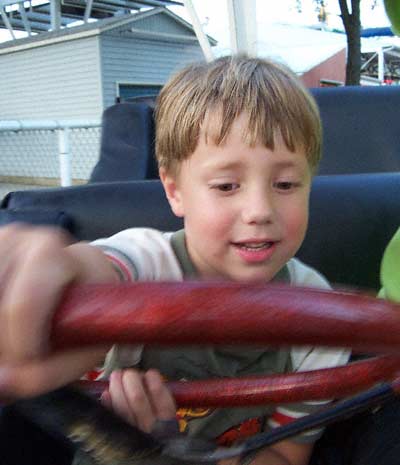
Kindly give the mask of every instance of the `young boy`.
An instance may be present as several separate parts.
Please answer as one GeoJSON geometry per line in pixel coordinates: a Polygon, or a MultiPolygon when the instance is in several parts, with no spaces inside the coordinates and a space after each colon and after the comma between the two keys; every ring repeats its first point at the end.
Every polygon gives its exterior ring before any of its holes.
{"type": "MultiPolygon", "coordinates": [[[[311,181],[320,157],[321,129],[318,111],[313,100],[294,75],[284,67],[268,61],[243,57],[225,57],[208,64],[193,65],[178,73],[163,89],[158,100],[156,150],[162,183],[173,212],[184,219],[184,230],[173,234],[147,229],[131,229],[92,244],[70,244],[59,232],[21,227],[6,228],[1,234],[0,253],[2,291],[0,309],[1,353],[0,392],[23,396],[30,395],[57,387],[79,377],[101,359],[108,348],[102,347],[64,353],[52,353],[48,343],[49,321],[63,290],[69,283],[116,282],[123,280],[225,279],[239,281],[280,281],[303,286],[330,287],[325,279],[315,271],[293,258],[303,241],[308,222],[308,204],[311,181]]],[[[111,373],[109,390],[103,396],[104,402],[133,424],[146,431],[152,431],[155,421],[175,418],[175,404],[159,373],[170,379],[192,379],[313,369],[347,363],[347,351],[307,347],[291,351],[241,347],[157,350],[149,347],[116,347],[106,357],[106,374],[111,373]]],[[[241,439],[240,431],[274,427],[308,413],[320,405],[304,404],[275,409],[268,407],[179,412],[181,431],[209,438],[218,438],[221,443],[241,439]]],[[[307,465],[318,432],[312,432],[293,439],[284,441],[258,453],[252,460],[253,465],[307,465]]]]}

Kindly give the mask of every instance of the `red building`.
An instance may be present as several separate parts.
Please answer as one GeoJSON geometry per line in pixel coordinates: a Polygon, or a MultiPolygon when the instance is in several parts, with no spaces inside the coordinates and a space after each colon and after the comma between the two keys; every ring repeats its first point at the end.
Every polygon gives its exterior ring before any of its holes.
{"type": "Polygon", "coordinates": [[[343,49],[302,74],[301,79],[307,87],[332,86],[344,84],[346,72],[346,49],[343,49]]]}

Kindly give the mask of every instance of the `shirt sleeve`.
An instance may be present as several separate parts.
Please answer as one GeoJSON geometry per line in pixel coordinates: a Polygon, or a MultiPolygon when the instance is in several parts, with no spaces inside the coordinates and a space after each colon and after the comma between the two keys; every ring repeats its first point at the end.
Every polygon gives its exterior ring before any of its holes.
{"type": "MultiPolygon", "coordinates": [[[[333,348],[304,346],[291,349],[291,359],[292,371],[307,371],[325,368],[331,368],[347,364],[350,356],[350,350],[343,348],[333,348]]],[[[327,400],[312,401],[286,405],[277,407],[275,411],[268,421],[268,426],[271,428],[282,426],[316,411],[331,401],[327,400]]],[[[320,273],[296,259],[291,259],[288,265],[292,285],[299,286],[313,287],[327,289],[331,288],[328,282],[320,273]]],[[[301,443],[311,443],[316,441],[322,434],[324,428],[319,428],[304,433],[293,438],[293,441],[301,443]]]]}
{"type": "MultiPolygon", "coordinates": [[[[345,365],[348,361],[350,354],[349,350],[345,349],[337,349],[318,347],[304,347],[291,350],[291,359],[294,372],[299,371],[304,371],[315,370],[323,368],[331,368],[342,365],[345,365]]],[[[268,421],[268,426],[271,428],[282,426],[307,415],[316,412],[332,400],[329,399],[324,400],[301,402],[277,407],[275,411],[268,421]]],[[[306,432],[293,438],[293,442],[306,443],[315,442],[321,435],[324,429],[320,428],[312,430],[306,432]]]]}
{"type": "Polygon", "coordinates": [[[110,260],[120,276],[122,281],[166,281],[170,280],[175,281],[179,281],[183,279],[181,268],[171,246],[170,239],[171,234],[147,228],[133,228],[121,232],[107,239],[100,239],[92,242],[92,245],[101,248],[110,260]]]}
{"type": "MultiPolygon", "coordinates": [[[[90,244],[99,247],[107,256],[120,276],[121,281],[179,281],[183,279],[181,268],[171,246],[170,239],[172,233],[164,233],[150,228],[132,228],[116,234],[110,238],[96,240],[90,244]]],[[[122,346],[116,345],[108,353],[103,367],[96,372],[97,379],[107,378],[113,370],[134,366],[139,363],[143,347],[138,345],[126,345],[122,346]]]]}

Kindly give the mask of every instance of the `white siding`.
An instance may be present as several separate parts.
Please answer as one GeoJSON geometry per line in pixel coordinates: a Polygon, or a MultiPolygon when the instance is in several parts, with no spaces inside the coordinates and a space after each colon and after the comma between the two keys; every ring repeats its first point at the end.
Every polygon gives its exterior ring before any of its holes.
{"type": "Polygon", "coordinates": [[[158,40],[142,39],[131,37],[126,33],[119,35],[110,33],[101,35],[101,57],[103,81],[103,90],[104,108],[115,103],[117,82],[145,84],[162,84],[175,72],[190,62],[204,59],[200,45],[183,42],[163,42],[158,40]]]}
{"type": "Polygon", "coordinates": [[[0,55],[0,120],[17,119],[33,119],[100,118],[102,109],[102,96],[99,57],[99,45],[98,36],[84,39],[73,40],[47,46],[38,47],[13,53],[0,55]]]}

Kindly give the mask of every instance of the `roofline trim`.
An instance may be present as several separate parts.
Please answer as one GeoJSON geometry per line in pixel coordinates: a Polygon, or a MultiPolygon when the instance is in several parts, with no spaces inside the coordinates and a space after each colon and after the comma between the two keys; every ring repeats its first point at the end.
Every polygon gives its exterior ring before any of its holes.
{"type": "Polygon", "coordinates": [[[4,49],[0,49],[0,55],[6,54],[39,47],[57,43],[80,39],[98,35],[104,31],[123,26],[127,23],[133,22],[145,17],[152,16],[148,13],[154,14],[156,9],[158,14],[163,10],[167,9],[159,7],[152,10],[147,11],[140,14],[140,18],[134,18],[135,15],[131,15],[117,24],[113,24],[108,26],[103,26],[100,24],[94,29],[73,33],[66,35],[62,35],[58,37],[53,37],[19,45],[18,44],[12,45],[4,49]]]}
{"type": "MultiPolygon", "coordinates": [[[[169,38],[172,40],[180,40],[192,42],[197,42],[198,40],[195,34],[193,27],[188,23],[177,15],[164,7],[159,7],[146,11],[137,13],[138,17],[134,15],[130,15],[119,23],[102,26],[100,23],[97,27],[90,30],[63,35],[35,41],[30,43],[10,45],[6,48],[2,49],[0,47],[0,55],[8,54],[58,43],[81,39],[99,35],[103,32],[106,32],[143,19],[161,13],[169,16],[187,28],[191,32],[194,34],[192,38],[182,35],[177,34],[159,33],[152,31],[141,31],[149,34],[147,37],[153,36],[155,38],[169,38]]],[[[207,37],[211,45],[216,45],[218,41],[207,35],[207,37]]]]}
{"type": "Polygon", "coordinates": [[[166,39],[169,39],[174,41],[177,40],[185,42],[195,43],[199,42],[196,36],[191,37],[179,34],[161,33],[162,32],[147,31],[135,28],[131,28],[129,32],[132,32],[134,36],[142,38],[166,39]]]}
{"type": "Polygon", "coordinates": [[[131,22],[135,22],[148,17],[167,11],[165,7],[159,7],[146,11],[127,15],[127,17],[119,22],[108,25],[100,25],[98,29],[102,32],[121,27],[131,22]]]}
{"type": "Polygon", "coordinates": [[[99,35],[100,29],[98,28],[93,30],[88,31],[84,31],[76,34],[64,36],[53,38],[44,39],[40,41],[36,41],[31,43],[27,43],[19,45],[17,44],[13,46],[11,45],[4,49],[0,49],[0,55],[3,55],[17,52],[49,45],[64,42],[86,38],[99,35]]]}
{"type": "MultiPolygon", "coordinates": [[[[158,7],[144,12],[140,12],[140,17],[134,18],[134,23],[148,17],[161,13],[166,15],[170,17],[174,20],[179,23],[183,26],[190,32],[194,34],[193,37],[197,42],[198,40],[194,28],[192,25],[165,7],[158,7]]],[[[116,24],[101,27],[101,32],[107,31],[112,29],[121,27],[130,21],[132,21],[132,18],[127,18],[126,21],[116,24]]],[[[216,45],[217,41],[211,37],[207,35],[207,37],[211,45],[216,45]]],[[[161,38],[161,34],[164,34],[172,37],[173,34],[164,33],[159,33],[161,38]]],[[[153,34],[159,34],[154,31],[148,31],[149,33],[153,34]]],[[[177,38],[181,36],[176,34],[177,38]]],[[[182,37],[188,37],[186,36],[182,35],[182,37]]]]}

